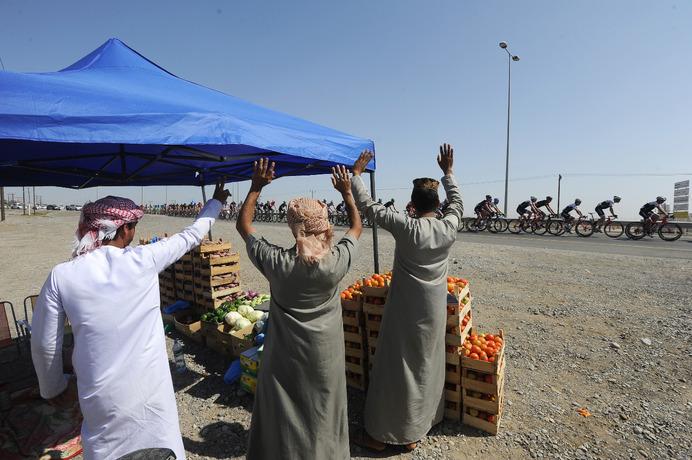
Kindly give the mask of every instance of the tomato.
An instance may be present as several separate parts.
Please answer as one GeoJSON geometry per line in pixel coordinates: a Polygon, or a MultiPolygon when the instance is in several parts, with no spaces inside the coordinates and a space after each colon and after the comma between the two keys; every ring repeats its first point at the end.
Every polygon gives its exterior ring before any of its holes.
{"type": "Polygon", "coordinates": [[[481,352],[482,354],[482,350],[478,346],[474,344],[470,349],[471,353],[476,353],[474,354],[480,355],[481,352]]]}
{"type": "Polygon", "coordinates": [[[493,383],[493,375],[491,374],[486,374],[484,377],[484,381],[487,383],[493,383]]]}
{"type": "Polygon", "coordinates": [[[494,341],[494,335],[489,333],[485,335],[485,338],[490,341],[494,341]]]}
{"type": "Polygon", "coordinates": [[[486,420],[490,423],[495,423],[495,415],[493,414],[489,414],[486,420]]]}
{"type": "Polygon", "coordinates": [[[483,420],[487,420],[487,415],[486,413],[481,411],[480,413],[479,411],[478,418],[479,418],[483,420]]]}
{"type": "Polygon", "coordinates": [[[479,359],[479,355],[477,353],[471,352],[468,357],[472,359],[479,359]]]}
{"type": "Polygon", "coordinates": [[[453,278],[449,276],[447,276],[447,283],[451,283],[453,282],[453,278]]]}
{"type": "Polygon", "coordinates": [[[493,363],[495,363],[495,357],[493,356],[488,358],[488,362],[493,363]]]}
{"type": "Polygon", "coordinates": [[[346,295],[343,291],[340,295],[340,298],[343,299],[341,300],[346,299],[346,295]]]}
{"type": "Polygon", "coordinates": [[[483,361],[488,361],[488,355],[484,352],[482,350],[480,354],[479,352],[479,359],[483,361]]]}

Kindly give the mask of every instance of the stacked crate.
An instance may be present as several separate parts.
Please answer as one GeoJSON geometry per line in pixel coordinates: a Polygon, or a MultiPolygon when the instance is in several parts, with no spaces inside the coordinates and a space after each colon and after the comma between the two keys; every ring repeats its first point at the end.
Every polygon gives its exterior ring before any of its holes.
{"type": "Polygon", "coordinates": [[[363,298],[359,293],[354,300],[341,299],[345,346],[345,358],[347,385],[365,391],[367,388],[368,381],[367,356],[367,341],[365,327],[365,317],[363,311],[363,298]]]}
{"type": "MultiPolygon", "coordinates": [[[[498,433],[502,411],[503,392],[505,377],[505,346],[503,333],[501,329],[498,334],[503,340],[502,348],[495,355],[495,362],[492,363],[462,356],[461,360],[462,366],[462,390],[464,411],[462,419],[462,423],[492,434],[498,433]]],[[[476,328],[472,327],[470,333],[477,334],[476,328]]]]}
{"type": "Polygon", "coordinates": [[[372,366],[379,336],[380,328],[384,313],[384,308],[389,287],[389,280],[386,280],[386,285],[381,287],[367,286],[364,284],[362,288],[363,302],[363,311],[365,318],[365,329],[367,338],[368,372],[372,366]]]}
{"type": "Polygon", "coordinates": [[[211,311],[218,307],[227,300],[230,295],[241,291],[239,254],[231,251],[231,242],[219,239],[212,241],[205,239],[202,244],[191,251],[191,258],[194,268],[193,287],[196,303],[201,313],[211,311]]]}
{"type": "Polygon", "coordinates": [[[462,382],[461,354],[463,341],[472,326],[471,309],[471,304],[468,284],[462,288],[456,287],[454,295],[448,295],[447,308],[447,317],[445,341],[445,390],[444,413],[445,417],[457,420],[461,420],[462,404],[462,382]]]}

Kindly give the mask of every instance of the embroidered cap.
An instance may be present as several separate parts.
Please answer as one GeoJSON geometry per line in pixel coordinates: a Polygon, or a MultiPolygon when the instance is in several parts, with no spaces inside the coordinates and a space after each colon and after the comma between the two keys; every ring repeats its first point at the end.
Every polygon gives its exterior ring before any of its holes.
{"type": "Polygon", "coordinates": [[[430,189],[436,192],[438,191],[439,181],[431,178],[418,178],[413,180],[414,188],[425,188],[430,189]]]}

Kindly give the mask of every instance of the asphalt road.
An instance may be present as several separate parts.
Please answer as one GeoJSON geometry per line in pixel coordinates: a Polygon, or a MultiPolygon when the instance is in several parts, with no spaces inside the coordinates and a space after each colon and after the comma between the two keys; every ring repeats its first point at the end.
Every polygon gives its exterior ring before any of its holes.
{"type": "Polygon", "coordinates": [[[685,234],[678,240],[674,242],[666,242],[657,236],[636,241],[628,239],[625,235],[618,238],[610,238],[602,234],[596,234],[586,238],[573,234],[567,234],[557,237],[549,234],[543,235],[525,234],[527,233],[513,234],[507,232],[493,234],[486,231],[475,233],[464,230],[458,233],[456,242],[507,245],[512,246],[570,250],[575,251],[584,251],[608,254],[619,254],[648,257],[664,257],[674,259],[692,260],[692,234],[685,234]]]}

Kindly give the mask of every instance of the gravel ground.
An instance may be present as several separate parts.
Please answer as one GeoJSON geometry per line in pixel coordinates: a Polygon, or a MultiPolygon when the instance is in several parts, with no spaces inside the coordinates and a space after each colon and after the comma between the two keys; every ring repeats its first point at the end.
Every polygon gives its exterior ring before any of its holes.
{"type": "MultiPolygon", "coordinates": [[[[377,455],[351,445],[352,458],[459,459],[475,458],[616,459],[662,458],[683,459],[692,445],[692,348],[689,335],[692,328],[692,261],[602,254],[561,250],[535,249],[457,242],[450,257],[450,275],[466,277],[470,283],[474,324],[483,332],[503,329],[507,346],[507,372],[501,430],[495,437],[447,419],[432,429],[412,454],[394,446],[377,455]],[[577,409],[586,408],[592,415],[585,419],[577,409]]],[[[192,459],[244,458],[254,397],[239,394],[237,385],[226,386],[222,379],[230,361],[172,331],[168,338],[169,352],[174,337],[184,340],[189,371],[173,376],[187,456],[192,459]]],[[[20,307],[25,296],[38,292],[52,266],[70,257],[67,245],[79,220],[77,212],[61,211],[38,216],[11,215],[1,223],[0,283],[3,297],[20,307]]],[[[230,240],[241,255],[242,287],[268,293],[268,283],[248,261],[232,222],[220,221],[214,226],[213,234],[230,240]]],[[[184,219],[161,216],[146,216],[137,227],[137,236],[150,237],[178,231],[187,223],[184,219]]],[[[368,229],[361,239],[360,255],[344,283],[344,287],[358,279],[372,275],[372,240],[368,229]]],[[[255,225],[270,241],[286,246],[293,243],[290,231],[282,224],[259,224],[255,225]]],[[[348,388],[350,423],[362,424],[363,392],[348,388]]],[[[379,231],[381,271],[389,271],[394,242],[386,232],[379,231]]],[[[3,376],[9,370],[0,366],[3,376]]]]}

